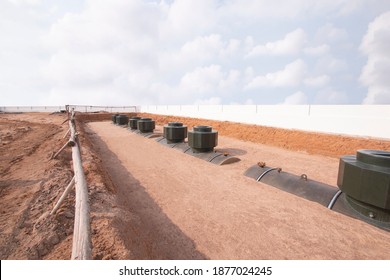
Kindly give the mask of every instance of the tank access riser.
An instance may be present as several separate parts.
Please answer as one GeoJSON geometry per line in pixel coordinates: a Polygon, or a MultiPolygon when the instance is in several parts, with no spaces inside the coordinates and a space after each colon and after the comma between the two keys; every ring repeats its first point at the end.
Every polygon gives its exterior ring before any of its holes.
{"type": "Polygon", "coordinates": [[[340,158],[338,178],[337,184],[342,192],[346,194],[346,201],[351,208],[362,217],[370,222],[390,228],[390,152],[378,150],[358,150],[355,155],[348,155],[340,158]]]}
{"type": "Polygon", "coordinates": [[[218,132],[214,130],[209,126],[194,126],[192,131],[187,131],[187,126],[185,126],[180,122],[171,122],[163,127],[164,131],[164,136],[156,139],[156,141],[168,147],[177,149],[185,153],[214,164],[221,165],[233,163],[239,161],[239,158],[231,156],[226,153],[221,153],[214,150],[218,142],[218,132]],[[189,142],[183,142],[187,136],[189,142]]]}
{"type": "Polygon", "coordinates": [[[154,131],[155,127],[155,123],[156,122],[149,118],[147,118],[134,117],[129,120],[128,127],[129,131],[134,132],[132,133],[138,134],[146,138],[154,138],[159,137],[163,134],[159,133],[155,133],[154,131]]]}

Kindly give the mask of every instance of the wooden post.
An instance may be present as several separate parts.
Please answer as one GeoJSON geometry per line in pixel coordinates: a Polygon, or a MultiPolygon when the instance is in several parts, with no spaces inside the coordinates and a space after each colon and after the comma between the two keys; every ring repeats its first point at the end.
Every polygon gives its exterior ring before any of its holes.
{"type": "Polygon", "coordinates": [[[70,132],[70,127],[66,132],[63,137],[63,140],[70,132]]]}
{"type": "Polygon", "coordinates": [[[65,199],[71,190],[75,183],[75,178],[74,176],[66,188],[64,192],[54,207],[50,214],[51,215],[55,214],[56,212],[62,204],[65,199]]]}
{"type": "Polygon", "coordinates": [[[65,148],[69,146],[69,147],[73,147],[75,144],[74,140],[70,139],[68,142],[67,141],[63,147],[62,145],[62,148],[51,158],[54,159],[65,149],[65,148]]]}
{"type": "Polygon", "coordinates": [[[91,259],[92,253],[90,222],[89,211],[88,190],[82,164],[80,149],[80,145],[76,132],[74,115],[74,111],[72,111],[72,116],[69,122],[69,124],[71,131],[71,139],[75,139],[75,144],[72,148],[72,154],[75,183],[75,190],[76,194],[75,198],[76,202],[75,207],[75,216],[73,236],[72,254],[71,259],[78,260],[86,260],[91,259]]]}

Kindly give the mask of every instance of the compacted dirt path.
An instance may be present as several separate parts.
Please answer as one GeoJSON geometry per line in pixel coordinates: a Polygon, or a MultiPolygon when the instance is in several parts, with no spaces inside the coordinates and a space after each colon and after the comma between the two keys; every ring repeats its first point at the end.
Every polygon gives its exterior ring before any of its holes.
{"type": "Polygon", "coordinates": [[[113,184],[112,188],[115,195],[115,214],[109,226],[114,228],[127,253],[116,257],[134,259],[390,259],[390,233],[327,209],[319,204],[302,199],[243,176],[245,170],[260,161],[264,161],[270,166],[277,166],[296,174],[306,173],[310,178],[332,185],[336,184],[338,168],[338,158],[312,155],[220,136],[217,150],[226,151],[238,156],[242,161],[230,165],[218,166],[185,154],[177,150],[168,148],[155,141],[130,132],[109,122],[91,122],[85,125],[85,129],[92,146],[113,184]]]}

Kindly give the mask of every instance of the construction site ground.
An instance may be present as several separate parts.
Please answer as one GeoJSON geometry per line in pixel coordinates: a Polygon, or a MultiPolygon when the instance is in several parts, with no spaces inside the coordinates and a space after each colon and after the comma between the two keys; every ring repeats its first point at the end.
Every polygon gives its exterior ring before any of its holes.
{"type": "MultiPolygon", "coordinates": [[[[216,150],[240,157],[240,162],[218,166],[170,148],[111,123],[111,114],[100,113],[96,114],[77,114],[84,168],[89,188],[93,259],[390,259],[390,233],[366,223],[332,211],[321,205],[287,193],[244,176],[245,170],[259,161],[295,174],[306,174],[310,178],[336,187],[339,157],[346,154],[354,154],[357,149],[371,149],[390,150],[390,140],[362,138],[281,129],[225,122],[143,114],[138,115],[154,117],[158,125],[156,131],[161,133],[161,126],[169,121],[181,121],[190,128],[194,125],[210,125],[219,132],[219,141],[216,150]]],[[[74,192],[72,192],[55,215],[49,215],[54,205],[73,176],[71,150],[66,148],[55,160],[50,158],[68,141],[64,136],[68,128],[67,114],[25,113],[21,114],[0,114],[0,259],[70,259],[74,216],[74,192]]]]}

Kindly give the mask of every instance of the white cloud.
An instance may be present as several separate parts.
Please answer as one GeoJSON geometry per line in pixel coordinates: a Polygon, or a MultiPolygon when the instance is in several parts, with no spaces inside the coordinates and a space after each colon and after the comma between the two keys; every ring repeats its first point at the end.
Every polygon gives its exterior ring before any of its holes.
{"type": "Polygon", "coordinates": [[[280,40],[272,42],[268,42],[263,45],[258,45],[253,48],[248,55],[249,57],[253,56],[264,55],[291,55],[298,54],[302,49],[306,42],[306,37],[307,37],[306,33],[303,29],[299,28],[287,34],[286,34],[284,38],[280,40]]]}
{"type": "Polygon", "coordinates": [[[62,51],[52,56],[46,73],[47,77],[53,81],[57,86],[74,87],[84,87],[92,84],[97,85],[104,83],[113,81],[114,78],[121,73],[120,62],[114,57],[106,53],[79,54],[62,51]]]}
{"type": "Polygon", "coordinates": [[[326,55],[321,57],[317,60],[317,61],[314,67],[315,71],[319,73],[339,73],[347,70],[348,68],[348,63],[343,59],[336,58],[331,55],[326,55]]]}
{"type": "Polygon", "coordinates": [[[308,104],[308,99],[304,92],[298,91],[293,94],[288,96],[287,96],[282,104],[287,105],[295,105],[308,104]]]}
{"type": "Polygon", "coordinates": [[[217,65],[211,65],[207,67],[200,67],[196,68],[193,72],[187,73],[182,77],[180,84],[180,88],[189,93],[196,93],[201,94],[211,92],[217,88],[219,83],[223,78],[223,74],[221,70],[221,66],[217,65]]]}
{"type": "Polygon", "coordinates": [[[204,34],[204,33],[214,29],[218,18],[216,11],[218,4],[217,0],[202,1],[196,0],[177,0],[172,2],[166,10],[166,20],[162,21],[160,26],[161,36],[170,40],[184,39],[192,38],[204,34]]]}
{"type": "Polygon", "coordinates": [[[332,23],[328,23],[318,29],[316,36],[317,40],[321,42],[338,42],[346,40],[348,38],[348,34],[346,30],[342,28],[335,27],[332,23]]]}
{"type": "Polygon", "coordinates": [[[182,78],[179,85],[179,91],[184,92],[188,96],[195,95],[200,96],[208,94],[213,94],[218,93],[223,95],[229,92],[238,87],[240,80],[241,73],[237,70],[224,71],[220,65],[209,65],[211,66],[198,67],[192,71],[185,74],[182,78]]]}
{"type": "Polygon", "coordinates": [[[199,36],[192,40],[184,43],[179,50],[173,49],[159,54],[159,66],[162,71],[180,71],[187,70],[206,65],[219,63],[219,61],[227,60],[233,56],[237,56],[241,46],[240,40],[235,39],[223,40],[222,35],[218,34],[210,34],[212,35],[199,36]]]}
{"type": "Polygon", "coordinates": [[[315,47],[308,47],[304,48],[304,53],[308,55],[315,56],[322,56],[328,53],[329,53],[330,49],[329,45],[325,44],[320,45],[315,47]]]}
{"type": "Polygon", "coordinates": [[[25,5],[29,5],[34,6],[42,4],[42,0],[6,0],[9,2],[13,4],[18,6],[25,5]]]}
{"type": "MultiPolygon", "coordinates": [[[[355,93],[358,87],[351,82],[341,86],[339,77],[345,77],[348,71],[352,81],[357,79],[355,72],[348,69],[348,65],[360,65],[365,62],[356,52],[356,47],[346,55],[344,46],[365,33],[357,28],[390,7],[390,1],[369,0],[320,0],[316,1],[298,0],[285,1],[281,0],[222,0],[135,0],[129,1],[79,0],[57,1],[27,0],[8,0],[0,2],[0,91],[2,103],[47,104],[48,100],[54,104],[91,101],[95,103],[176,104],[187,104],[216,97],[223,103],[228,104],[233,100],[241,104],[252,97],[252,102],[276,102],[278,94],[297,91],[298,86],[320,89],[336,87],[342,92],[355,93]],[[265,101],[251,90],[265,87],[271,92],[265,101]],[[257,59],[245,59],[250,54],[257,59]],[[281,86],[283,93],[278,93],[281,86]]],[[[384,41],[387,35],[376,35],[381,29],[379,20],[362,44],[368,59],[360,80],[370,90],[366,102],[387,102],[388,83],[383,73],[389,73],[386,50],[389,43],[384,41]]],[[[331,96],[342,96],[332,92],[331,96]]]]}
{"type": "Polygon", "coordinates": [[[299,59],[291,63],[286,65],[283,70],[258,76],[252,79],[252,81],[247,84],[245,88],[246,90],[253,89],[263,87],[290,87],[297,86],[301,83],[306,71],[306,65],[304,61],[299,59]]]}
{"type": "Polygon", "coordinates": [[[199,36],[194,40],[186,43],[182,46],[181,50],[182,56],[187,57],[194,57],[195,60],[202,59],[209,59],[218,54],[220,50],[225,46],[221,39],[221,36],[217,34],[212,34],[208,36],[199,36]]]}
{"type": "MultiPolygon", "coordinates": [[[[105,88],[104,92],[111,92],[110,94],[126,95],[132,90],[151,95],[150,88],[158,69],[158,62],[156,58],[158,54],[158,20],[160,13],[159,6],[155,4],[147,4],[140,1],[125,2],[121,1],[88,1],[85,10],[80,13],[67,14],[51,26],[50,32],[44,38],[45,47],[52,53],[43,75],[52,85],[52,92],[73,96],[72,92],[87,92],[100,92],[100,88],[105,88]]],[[[129,102],[138,92],[126,98],[129,102]]],[[[77,100],[82,97],[77,96],[73,97],[77,100]]]]}
{"type": "Polygon", "coordinates": [[[346,93],[345,92],[336,90],[330,87],[319,91],[316,96],[315,99],[315,103],[320,104],[345,104],[348,102],[348,98],[346,93]]]}
{"type": "Polygon", "coordinates": [[[224,49],[223,47],[220,51],[220,56],[223,57],[228,57],[237,53],[240,49],[242,44],[240,40],[236,39],[230,39],[228,43],[226,45],[224,49]]]}
{"type": "Polygon", "coordinates": [[[304,18],[312,18],[332,14],[347,15],[355,11],[361,6],[352,4],[350,2],[356,2],[359,0],[354,1],[346,0],[332,0],[334,1],[324,0],[311,1],[303,0],[291,0],[287,1],[283,0],[246,0],[244,6],[243,1],[237,0],[229,0],[221,9],[224,15],[229,14],[235,14],[248,21],[251,21],[256,18],[261,18],[262,20],[279,19],[288,20],[304,18]]]}
{"type": "Polygon", "coordinates": [[[222,90],[231,90],[237,87],[240,82],[241,75],[240,71],[236,70],[230,70],[226,76],[226,77],[219,81],[219,88],[222,90]]]}
{"type": "Polygon", "coordinates": [[[328,84],[329,84],[330,80],[331,80],[329,76],[327,75],[320,75],[322,76],[310,77],[304,79],[304,83],[306,86],[313,87],[323,87],[328,84]]]}
{"type": "Polygon", "coordinates": [[[369,24],[368,29],[363,39],[360,47],[361,51],[367,55],[368,60],[365,66],[363,67],[360,78],[361,83],[368,87],[368,92],[363,102],[365,104],[390,103],[390,81],[389,77],[390,69],[390,53],[389,49],[390,43],[390,11],[379,15],[374,21],[369,24]]]}

